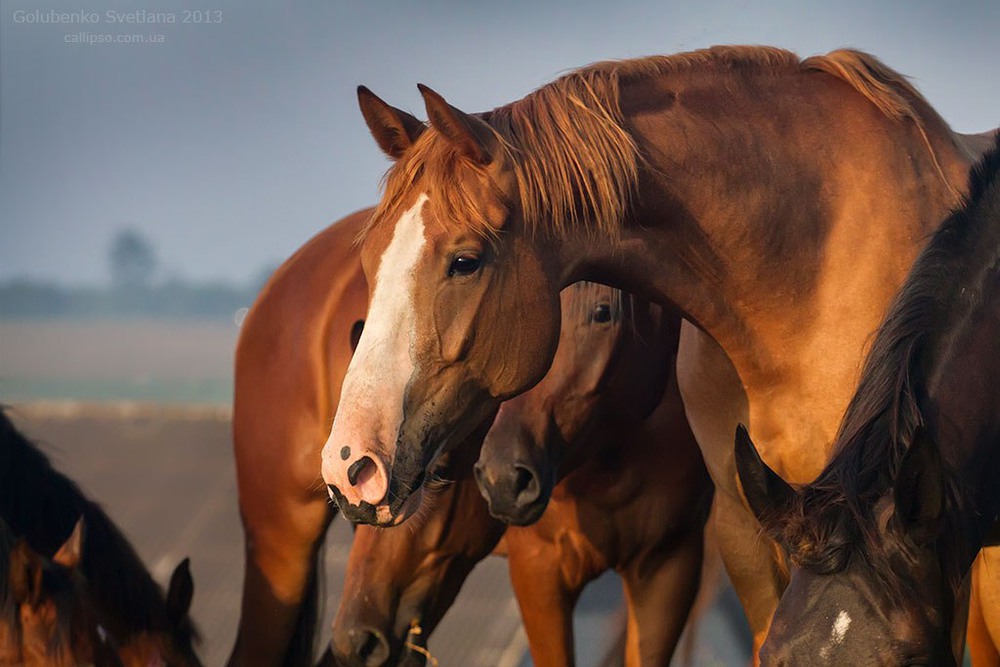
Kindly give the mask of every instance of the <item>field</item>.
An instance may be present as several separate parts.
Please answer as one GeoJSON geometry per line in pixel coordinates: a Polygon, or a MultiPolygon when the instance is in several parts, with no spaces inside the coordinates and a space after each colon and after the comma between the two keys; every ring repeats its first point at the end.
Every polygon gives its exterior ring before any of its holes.
{"type": "MultiPolygon", "coordinates": [[[[123,322],[0,322],[0,401],[12,405],[15,422],[40,444],[56,464],[104,506],[129,536],[158,581],[164,583],[178,560],[191,555],[196,588],[193,611],[206,640],[200,651],[208,666],[223,665],[232,644],[238,616],[242,570],[242,542],[229,428],[232,350],[239,330],[233,323],[123,322]]],[[[488,558],[475,570],[451,611],[431,640],[430,649],[442,665],[526,666],[526,643],[502,559],[488,558]]],[[[608,575],[587,589],[577,611],[579,666],[595,665],[598,654],[614,635],[621,596],[616,578],[608,575]]],[[[746,638],[730,592],[703,618],[694,650],[694,665],[727,665],[745,662],[746,638]]],[[[351,536],[350,526],[338,518],[329,533],[325,552],[325,636],[339,597],[351,536]]]]}
{"type": "Polygon", "coordinates": [[[116,400],[229,404],[232,392],[232,360],[239,329],[233,322],[190,322],[162,320],[82,321],[0,321],[0,398],[8,402],[43,399],[99,401],[116,400]]]}

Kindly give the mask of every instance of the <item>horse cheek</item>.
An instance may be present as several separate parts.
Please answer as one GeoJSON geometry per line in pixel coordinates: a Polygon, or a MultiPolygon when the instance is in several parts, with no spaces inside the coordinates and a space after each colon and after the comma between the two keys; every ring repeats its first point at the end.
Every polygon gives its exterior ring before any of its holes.
{"type": "Polygon", "coordinates": [[[437,343],[439,358],[446,364],[453,364],[468,359],[474,340],[472,328],[477,321],[482,325],[491,320],[480,320],[484,289],[480,288],[471,294],[459,287],[446,284],[439,290],[434,302],[432,327],[437,343]]]}

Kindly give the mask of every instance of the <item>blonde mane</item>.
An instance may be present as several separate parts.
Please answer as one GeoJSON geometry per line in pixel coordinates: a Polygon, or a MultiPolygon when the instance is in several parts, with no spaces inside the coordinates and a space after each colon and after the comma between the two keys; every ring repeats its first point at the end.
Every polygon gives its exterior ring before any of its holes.
{"type": "MultiPolygon", "coordinates": [[[[569,73],[514,102],[480,115],[494,132],[513,169],[519,190],[521,214],[529,231],[543,230],[559,238],[577,226],[616,239],[636,191],[642,158],[632,137],[626,129],[619,92],[623,83],[699,69],[742,72],[759,75],[821,71],[848,83],[894,122],[911,121],[917,126],[943,178],[918,108],[930,106],[905,79],[872,56],[858,51],[841,50],[803,60],[788,50],[758,46],[722,46],[681,54],[596,63],[569,73]]],[[[432,130],[425,132],[385,176],[381,201],[365,230],[398,212],[403,199],[417,184],[443,210],[444,218],[489,236],[491,232],[476,192],[462,186],[468,181],[457,176],[470,170],[484,175],[485,168],[462,158],[448,141],[432,130]]]]}

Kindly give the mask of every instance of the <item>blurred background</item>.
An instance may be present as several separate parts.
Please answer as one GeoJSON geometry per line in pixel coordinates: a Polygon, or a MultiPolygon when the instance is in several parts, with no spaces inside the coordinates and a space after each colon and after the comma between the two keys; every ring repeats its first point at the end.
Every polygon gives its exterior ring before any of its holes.
{"type": "MultiPolygon", "coordinates": [[[[373,144],[357,110],[355,88],[361,82],[395,105],[424,116],[415,83],[427,83],[465,111],[485,110],[522,96],[566,70],[598,60],[689,50],[721,43],[763,43],[788,48],[805,56],[847,46],[866,49],[909,77],[956,131],[980,132],[1000,125],[1000,79],[994,74],[1000,6],[995,0],[962,2],[843,0],[835,3],[635,0],[511,0],[507,2],[347,0],[303,2],[1,1],[0,6],[0,402],[15,405],[15,418],[120,521],[162,581],[178,558],[194,554],[197,616],[209,627],[208,664],[220,664],[231,643],[237,615],[242,552],[228,431],[228,407],[232,391],[232,352],[243,316],[271,271],[308,238],[341,216],[374,203],[387,162],[373,144]],[[87,24],[45,21],[51,10],[97,16],[87,24]],[[169,509],[146,491],[150,484],[171,501],[169,509]],[[163,13],[175,16],[175,23],[155,22],[163,13]],[[135,23],[115,19],[132,11],[135,23]]],[[[520,663],[524,647],[500,564],[493,563],[468,585],[470,606],[506,601],[488,654],[441,639],[442,665],[520,663]]],[[[701,665],[741,661],[746,641],[728,600],[707,625],[717,639],[696,652],[701,665]]],[[[602,638],[618,594],[613,582],[591,593],[580,614],[587,638],[602,638]]],[[[340,525],[328,552],[332,608],[350,532],[340,525]]],[[[463,627],[452,616],[444,629],[461,638],[463,627]]]]}

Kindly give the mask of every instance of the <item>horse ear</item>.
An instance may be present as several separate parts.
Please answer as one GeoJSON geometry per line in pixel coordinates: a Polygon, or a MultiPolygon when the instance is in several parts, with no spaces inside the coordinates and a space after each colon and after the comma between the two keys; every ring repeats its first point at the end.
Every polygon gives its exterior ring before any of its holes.
{"type": "Polygon", "coordinates": [[[84,520],[81,516],[74,526],[73,530],[70,535],[53,557],[51,561],[69,569],[75,569],[79,565],[81,558],[84,527],[84,520]]]}
{"type": "Polygon", "coordinates": [[[359,86],[357,92],[361,112],[370,131],[381,149],[392,159],[398,160],[417,139],[426,127],[421,121],[409,114],[386,103],[364,86],[359,86]]]}
{"type": "Polygon", "coordinates": [[[352,353],[356,351],[358,344],[364,328],[365,320],[359,318],[352,326],[350,336],[350,342],[352,353]]]}
{"type": "Polygon", "coordinates": [[[797,497],[796,491],[766,464],[760,456],[745,426],[738,424],[735,435],[735,461],[739,480],[750,508],[758,520],[772,533],[772,520],[782,516],[793,507],[797,497]]]}
{"type": "Polygon", "coordinates": [[[944,508],[944,483],[943,466],[939,450],[925,429],[919,428],[903,457],[894,483],[893,494],[896,516],[907,535],[920,545],[934,540],[941,531],[944,508]]]}
{"type": "Polygon", "coordinates": [[[166,599],[168,613],[175,624],[179,624],[188,614],[193,597],[194,588],[193,579],[190,569],[190,558],[185,558],[175,568],[170,579],[166,599]]]}
{"type": "Polygon", "coordinates": [[[497,141],[496,136],[491,128],[482,120],[450,105],[442,96],[423,84],[418,84],[418,88],[424,99],[427,113],[430,124],[451,142],[457,146],[461,154],[473,161],[484,165],[490,163],[497,141]]]}

